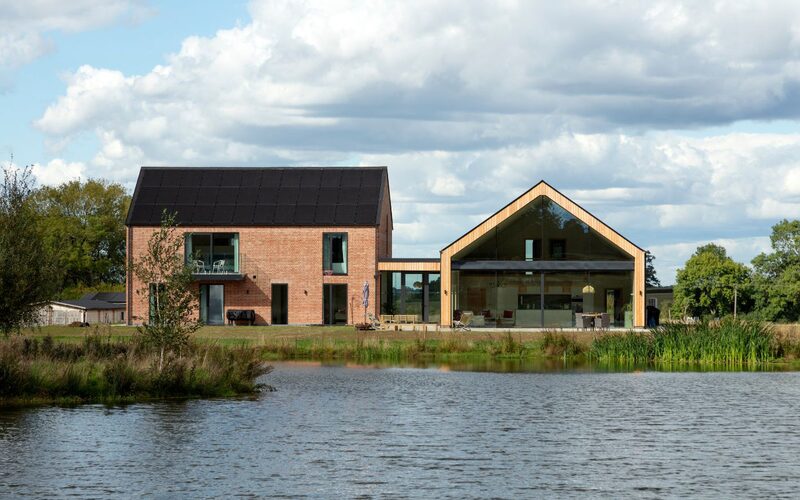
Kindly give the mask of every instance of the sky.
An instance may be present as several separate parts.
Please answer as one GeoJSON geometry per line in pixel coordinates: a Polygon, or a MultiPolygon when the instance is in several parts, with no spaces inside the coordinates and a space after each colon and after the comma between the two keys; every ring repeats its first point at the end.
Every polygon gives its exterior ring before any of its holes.
{"type": "Polygon", "coordinates": [[[783,218],[800,218],[800,2],[792,1],[499,1],[427,0],[353,2],[344,0],[288,1],[25,0],[0,0],[0,164],[31,165],[39,183],[51,185],[74,179],[100,178],[133,188],[140,165],[237,166],[388,165],[394,216],[394,256],[437,257],[439,249],[543,179],[656,257],[657,274],[664,284],[673,284],[676,271],[701,243],[721,243],[736,260],[746,263],[769,248],[770,227],[783,218]]]}

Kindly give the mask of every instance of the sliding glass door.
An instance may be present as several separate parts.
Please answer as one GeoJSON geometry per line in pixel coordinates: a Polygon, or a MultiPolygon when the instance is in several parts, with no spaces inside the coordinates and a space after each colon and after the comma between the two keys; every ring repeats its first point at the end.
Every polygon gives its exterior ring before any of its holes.
{"type": "Polygon", "coordinates": [[[203,323],[210,325],[221,325],[225,323],[224,310],[224,285],[218,284],[204,284],[200,286],[200,318],[203,323]]]}

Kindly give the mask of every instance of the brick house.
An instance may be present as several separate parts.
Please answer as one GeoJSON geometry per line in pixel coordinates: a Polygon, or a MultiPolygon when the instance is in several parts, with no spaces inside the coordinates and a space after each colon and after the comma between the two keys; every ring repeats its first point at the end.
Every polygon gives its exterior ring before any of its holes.
{"type": "MultiPolygon", "coordinates": [[[[364,282],[370,285],[369,312],[396,322],[433,323],[446,326],[467,316],[474,327],[519,328],[570,328],[600,321],[603,326],[640,327],[645,324],[644,251],[542,180],[440,251],[438,258],[392,258],[392,211],[387,167],[263,168],[142,168],[140,173],[128,216],[128,266],[143,251],[164,210],[175,212],[184,238],[184,253],[200,291],[200,318],[208,324],[223,324],[229,310],[255,311],[255,324],[350,324],[365,320],[361,299],[364,282]]],[[[148,297],[133,293],[143,287],[128,271],[127,314],[129,324],[148,320],[148,297]]]]}
{"type": "MultiPolygon", "coordinates": [[[[142,167],[137,181],[126,223],[128,264],[127,291],[129,323],[141,323],[148,318],[148,297],[135,293],[143,288],[130,271],[132,259],[143,252],[151,235],[158,228],[163,209],[177,214],[177,222],[185,238],[184,251],[200,293],[200,316],[208,324],[224,324],[228,310],[253,310],[256,324],[343,324],[363,321],[364,309],[361,305],[363,284],[367,281],[373,294],[377,287],[377,261],[391,256],[392,215],[386,167],[306,168],[178,168],[142,167]]],[[[377,314],[378,308],[371,299],[370,312],[377,314]]]]}

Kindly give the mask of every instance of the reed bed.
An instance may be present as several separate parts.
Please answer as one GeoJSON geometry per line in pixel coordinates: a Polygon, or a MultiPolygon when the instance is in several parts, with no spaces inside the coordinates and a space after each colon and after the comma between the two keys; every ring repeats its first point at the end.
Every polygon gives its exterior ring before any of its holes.
{"type": "Polygon", "coordinates": [[[158,370],[158,354],[134,339],[114,340],[109,336],[91,334],[80,343],[55,342],[52,338],[13,337],[0,341],[0,406],[28,402],[90,402],[109,402],[176,397],[215,397],[254,393],[265,387],[256,382],[257,378],[271,371],[271,367],[264,363],[255,349],[241,347],[229,348],[208,344],[193,344],[178,354],[169,356],[162,370],[158,370]]]}
{"type": "Polygon", "coordinates": [[[523,342],[509,333],[499,339],[485,338],[461,334],[437,334],[433,336],[421,335],[415,339],[405,340],[391,340],[365,336],[350,340],[344,340],[333,337],[324,337],[309,339],[281,339],[277,340],[262,338],[257,345],[264,358],[281,360],[298,359],[340,359],[364,362],[377,361],[400,361],[424,358],[431,359],[438,359],[455,356],[524,357],[539,353],[535,342],[523,342]]]}
{"type": "Polygon", "coordinates": [[[728,318],[715,323],[705,322],[697,324],[665,324],[647,333],[631,332],[601,336],[593,341],[589,353],[591,358],[603,361],[625,363],[645,363],[649,362],[672,363],[703,363],[730,366],[740,366],[753,365],[773,361],[782,355],[783,348],[771,329],[766,323],[728,318]]]}

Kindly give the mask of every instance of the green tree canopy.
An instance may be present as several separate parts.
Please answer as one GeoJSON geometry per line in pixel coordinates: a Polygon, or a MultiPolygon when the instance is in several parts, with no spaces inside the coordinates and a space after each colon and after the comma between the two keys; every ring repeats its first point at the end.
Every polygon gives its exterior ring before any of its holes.
{"type": "Polygon", "coordinates": [[[654,265],[655,256],[649,251],[645,251],[645,287],[660,287],[661,285],[660,280],[658,279],[654,265]]]}
{"type": "Polygon", "coordinates": [[[63,287],[93,287],[105,283],[123,283],[125,279],[125,251],[126,237],[124,220],[131,200],[121,185],[95,180],[82,181],[74,180],[55,187],[43,187],[36,192],[35,198],[42,220],[47,242],[57,252],[60,267],[64,273],[63,287]]]}
{"type": "Polygon", "coordinates": [[[744,264],[738,263],[728,256],[724,247],[714,244],[700,246],[687,261],[684,267],[678,270],[674,290],[673,312],[678,315],[699,316],[722,316],[733,312],[734,298],[734,290],[737,290],[739,309],[746,310],[750,305],[750,271],[744,264]]]}
{"type": "Polygon", "coordinates": [[[781,321],[794,322],[800,320],[800,221],[796,220],[791,221],[784,219],[772,227],[771,241],[772,253],[762,253],[755,257],[752,262],[754,271],[753,284],[756,309],[763,318],[772,321],[781,321]]]}
{"type": "Polygon", "coordinates": [[[32,199],[34,191],[30,167],[19,170],[9,167],[4,170],[4,175],[0,191],[0,330],[6,335],[22,326],[38,321],[37,313],[40,303],[52,299],[56,292],[60,283],[60,270],[50,249],[46,243],[40,218],[32,199]]]}

